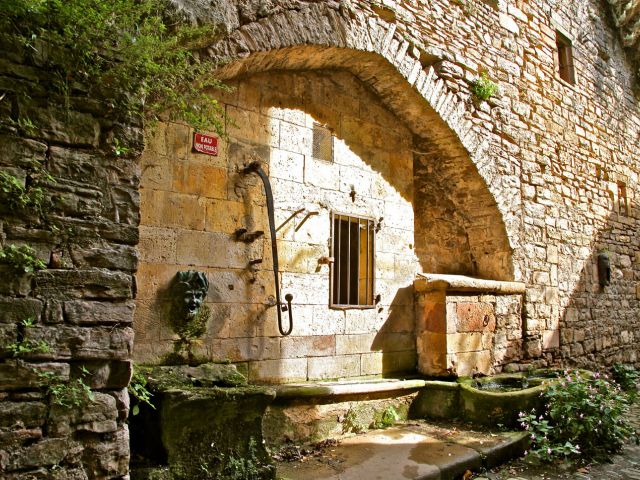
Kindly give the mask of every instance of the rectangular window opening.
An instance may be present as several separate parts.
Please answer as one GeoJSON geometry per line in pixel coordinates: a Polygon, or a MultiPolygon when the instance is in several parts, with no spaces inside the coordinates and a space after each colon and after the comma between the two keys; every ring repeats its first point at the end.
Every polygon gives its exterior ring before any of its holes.
{"type": "Polygon", "coordinates": [[[331,283],[332,283],[330,304],[332,307],[369,308],[374,307],[374,276],[375,226],[374,221],[370,219],[332,213],[332,239],[331,243],[333,262],[331,269],[331,283]]]}
{"type": "Polygon", "coordinates": [[[619,214],[627,216],[629,215],[629,210],[626,184],[623,182],[618,182],[618,210],[619,214]]]}
{"type": "Polygon", "coordinates": [[[564,35],[558,31],[556,31],[556,41],[558,56],[558,72],[561,79],[571,84],[575,84],[575,75],[572,45],[571,41],[564,35]]]}
{"type": "Polygon", "coordinates": [[[333,135],[330,129],[318,123],[314,123],[313,128],[313,133],[312,154],[313,158],[331,162],[333,161],[333,135]]]}

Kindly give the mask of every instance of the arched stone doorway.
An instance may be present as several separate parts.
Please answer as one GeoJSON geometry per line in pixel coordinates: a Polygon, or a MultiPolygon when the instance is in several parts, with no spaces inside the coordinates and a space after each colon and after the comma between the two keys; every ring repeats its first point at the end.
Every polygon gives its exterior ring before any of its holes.
{"type": "MultiPolygon", "coordinates": [[[[440,78],[425,51],[398,38],[387,24],[365,25],[321,5],[311,6],[327,14],[285,23],[276,15],[235,31],[209,49],[210,55],[230,61],[215,74],[238,88],[221,99],[231,113],[225,157],[204,162],[177,144],[190,142],[189,131],[172,125],[164,134],[164,161],[156,162],[157,150],[150,164],[173,174],[142,184],[142,262],[138,276],[139,284],[137,357],[144,361],[156,361],[171,343],[171,333],[158,324],[165,299],[161,290],[176,270],[196,268],[206,271],[214,288],[208,299],[215,313],[200,352],[209,360],[228,360],[245,364],[252,381],[285,381],[356,376],[411,370],[415,364],[415,325],[412,281],[416,272],[471,275],[496,280],[513,280],[514,272],[511,249],[502,214],[489,187],[492,166],[488,153],[465,116],[469,107],[440,78]],[[376,276],[380,299],[368,309],[329,308],[329,272],[318,260],[330,255],[330,216],[334,212],[370,218],[403,234],[389,237],[390,250],[378,253],[376,276]],[[237,227],[267,231],[261,186],[238,175],[238,167],[256,158],[269,166],[275,183],[277,224],[284,226],[301,204],[312,217],[305,228],[322,221],[323,239],[305,243],[285,228],[279,237],[285,245],[283,287],[295,293],[296,325],[292,337],[279,338],[274,330],[275,314],[269,299],[272,293],[268,242],[237,246],[229,240],[237,227]],[[340,176],[350,165],[324,167],[336,188],[317,186],[304,175],[314,156],[297,145],[284,147],[283,127],[312,132],[314,122],[330,129],[338,146],[356,158],[358,177],[341,182],[340,176]],[[382,178],[380,190],[366,197],[362,208],[355,208],[363,187],[370,192],[376,175],[382,178]],[[386,195],[399,196],[392,209],[385,206],[386,195]],[[350,97],[345,107],[334,104],[339,95],[350,97]],[[247,266],[250,260],[263,260],[256,272],[247,266]],[[356,99],[358,116],[349,111],[348,102],[356,99]],[[211,182],[199,176],[206,170],[211,176],[211,182]],[[272,127],[278,123],[277,144],[272,127]],[[314,85],[324,85],[319,92],[313,92],[314,85]],[[246,130],[239,138],[233,129],[246,130]],[[393,145],[385,144],[385,139],[395,139],[393,145]],[[208,198],[211,187],[218,192],[208,198]],[[168,220],[170,228],[160,231],[168,220]],[[396,249],[408,247],[409,253],[396,249]]],[[[288,225],[298,232],[300,218],[288,225]]]]}

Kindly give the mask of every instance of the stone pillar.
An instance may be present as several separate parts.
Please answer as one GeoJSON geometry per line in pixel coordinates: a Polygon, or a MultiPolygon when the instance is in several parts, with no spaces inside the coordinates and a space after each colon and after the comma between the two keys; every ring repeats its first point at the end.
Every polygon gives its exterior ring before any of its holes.
{"type": "Polygon", "coordinates": [[[484,280],[455,275],[429,275],[420,276],[414,283],[417,298],[416,307],[416,328],[418,369],[421,373],[432,376],[471,375],[475,373],[490,374],[505,364],[520,360],[522,356],[521,304],[525,286],[521,283],[484,280]]]}

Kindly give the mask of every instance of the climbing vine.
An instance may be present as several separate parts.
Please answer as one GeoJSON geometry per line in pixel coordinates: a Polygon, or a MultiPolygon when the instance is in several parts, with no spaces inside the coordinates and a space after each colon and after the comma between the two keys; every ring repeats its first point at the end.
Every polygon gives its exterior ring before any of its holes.
{"type": "MultiPolygon", "coordinates": [[[[195,27],[168,16],[166,12],[171,12],[167,0],[0,0],[0,42],[8,46],[13,45],[50,75],[40,86],[68,107],[73,97],[82,94],[104,99],[105,105],[114,117],[154,121],[167,111],[171,118],[183,120],[197,129],[222,130],[222,111],[220,106],[206,91],[225,87],[210,75],[213,65],[197,53],[215,34],[210,27],[195,27]]],[[[28,100],[29,92],[16,92],[28,100]]]]}

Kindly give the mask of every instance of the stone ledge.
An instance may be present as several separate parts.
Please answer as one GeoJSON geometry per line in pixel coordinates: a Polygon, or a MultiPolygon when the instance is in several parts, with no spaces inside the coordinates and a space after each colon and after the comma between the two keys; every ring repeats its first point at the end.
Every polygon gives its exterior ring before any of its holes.
{"type": "Polygon", "coordinates": [[[525,284],[521,282],[500,281],[481,279],[459,275],[437,274],[418,274],[418,278],[414,281],[414,288],[417,293],[423,293],[432,291],[443,290],[457,292],[466,292],[491,293],[507,295],[512,294],[525,294],[525,284]]]}
{"type": "Polygon", "coordinates": [[[291,384],[275,386],[276,392],[276,398],[290,398],[313,397],[366,394],[407,390],[413,390],[421,388],[426,385],[426,381],[419,379],[406,380],[392,379],[384,379],[380,380],[369,380],[342,382],[328,382],[306,383],[291,384]]]}

